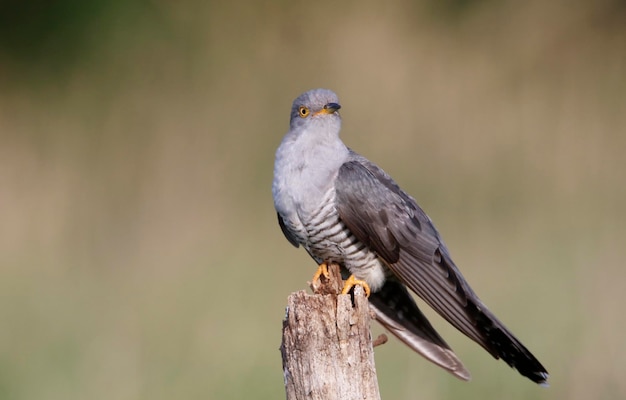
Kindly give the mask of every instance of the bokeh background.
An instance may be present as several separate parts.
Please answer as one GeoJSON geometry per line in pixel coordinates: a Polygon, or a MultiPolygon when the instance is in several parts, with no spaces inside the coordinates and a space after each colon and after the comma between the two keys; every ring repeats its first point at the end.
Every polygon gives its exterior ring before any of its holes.
{"type": "Polygon", "coordinates": [[[276,399],[284,396],[279,348],[284,307],[289,293],[305,288],[316,266],[303,251],[290,247],[277,226],[270,192],[274,151],[286,131],[291,101],[303,91],[320,86],[334,89],[342,99],[343,138],[350,146],[385,168],[426,210],[436,222],[463,273],[490,308],[522,339],[552,373],[549,390],[533,385],[429,312],[431,319],[474,375],[471,383],[460,382],[392,340],[375,351],[383,399],[626,399],[626,293],[626,4],[622,1],[407,1],[179,1],[31,0],[0,3],[0,399],[276,399]]]}

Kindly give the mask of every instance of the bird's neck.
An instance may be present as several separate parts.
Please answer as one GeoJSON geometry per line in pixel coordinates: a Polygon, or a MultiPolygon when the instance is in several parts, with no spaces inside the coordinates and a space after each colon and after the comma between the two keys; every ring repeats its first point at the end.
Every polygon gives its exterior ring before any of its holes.
{"type": "Polygon", "coordinates": [[[338,131],[334,132],[331,130],[320,130],[310,131],[304,130],[291,144],[292,148],[288,150],[292,160],[298,167],[302,171],[303,179],[315,180],[319,179],[324,180],[332,172],[337,171],[339,166],[344,162],[348,154],[348,149],[339,137],[338,131]]]}

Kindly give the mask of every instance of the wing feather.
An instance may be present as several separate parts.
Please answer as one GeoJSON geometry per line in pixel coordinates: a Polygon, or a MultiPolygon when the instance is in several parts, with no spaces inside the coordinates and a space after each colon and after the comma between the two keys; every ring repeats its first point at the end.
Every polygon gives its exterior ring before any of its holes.
{"type": "Polygon", "coordinates": [[[280,214],[281,213],[277,213],[277,216],[280,228],[286,238],[294,247],[298,248],[300,244],[299,243],[297,237],[289,230],[280,214]]]}
{"type": "Polygon", "coordinates": [[[384,262],[400,282],[406,285],[456,328],[479,344],[496,358],[501,358],[523,375],[540,384],[544,384],[548,376],[544,367],[483,304],[470,287],[452,260],[446,247],[431,220],[417,204],[415,200],[403,191],[382,169],[355,153],[351,153],[351,159],[341,166],[336,181],[336,206],[341,219],[351,232],[384,262]]]}
{"type": "Polygon", "coordinates": [[[412,198],[404,193],[384,172],[372,164],[368,165],[361,160],[354,160],[344,164],[340,169],[336,184],[337,200],[337,208],[341,219],[357,238],[362,241],[382,258],[397,277],[446,319],[465,334],[482,344],[484,340],[479,330],[473,323],[473,315],[468,315],[469,296],[474,296],[473,292],[466,289],[463,278],[453,264],[449,265],[437,261],[442,259],[442,251],[445,247],[431,221],[412,198]],[[385,210],[383,219],[379,210],[385,210]]]}

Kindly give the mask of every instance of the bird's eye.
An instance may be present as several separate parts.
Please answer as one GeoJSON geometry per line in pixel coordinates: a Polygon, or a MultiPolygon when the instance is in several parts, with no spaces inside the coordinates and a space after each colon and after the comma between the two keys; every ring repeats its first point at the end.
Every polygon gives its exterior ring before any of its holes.
{"type": "Polygon", "coordinates": [[[309,115],[310,111],[307,107],[303,106],[300,106],[299,109],[299,115],[301,118],[305,118],[309,115]]]}

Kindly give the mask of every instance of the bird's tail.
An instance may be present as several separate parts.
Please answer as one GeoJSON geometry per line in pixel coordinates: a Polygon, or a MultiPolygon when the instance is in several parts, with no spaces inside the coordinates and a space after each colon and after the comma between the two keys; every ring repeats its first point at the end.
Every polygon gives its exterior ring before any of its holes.
{"type": "Polygon", "coordinates": [[[447,343],[442,339],[422,313],[404,285],[392,279],[388,279],[381,290],[371,294],[369,301],[378,321],[388,330],[416,352],[448,371],[456,377],[463,380],[470,380],[470,374],[447,343]]]}
{"type": "Polygon", "coordinates": [[[523,344],[507,329],[505,325],[501,322],[478,300],[476,316],[476,324],[480,329],[484,336],[484,341],[480,344],[496,358],[500,358],[513,368],[517,369],[520,374],[528,378],[534,382],[542,386],[549,386],[547,382],[549,375],[545,368],[523,344]]]}

